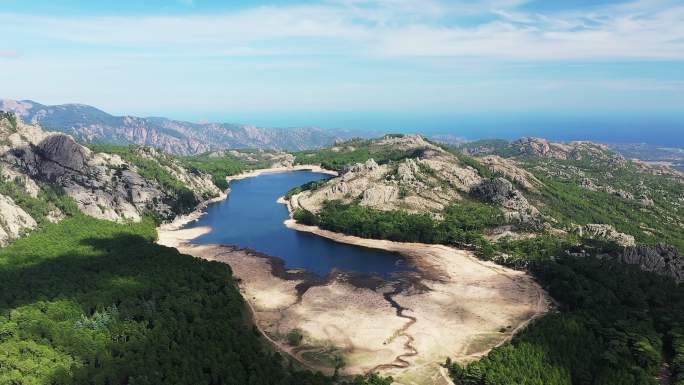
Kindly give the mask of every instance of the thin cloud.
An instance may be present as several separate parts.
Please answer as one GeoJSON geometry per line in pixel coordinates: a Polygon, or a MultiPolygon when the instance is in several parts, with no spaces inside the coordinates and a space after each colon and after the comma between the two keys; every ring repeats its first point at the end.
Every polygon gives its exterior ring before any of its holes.
{"type": "Polygon", "coordinates": [[[463,1],[445,2],[430,0],[338,0],[318,5],[254,7],[216,15],[113,17],[43,17],[0,14],[0,30],[50,41],[63,41],[101,48],[109,47],[167,51],[176,47],[189,54],[205,55],[209,52],[231,52],[253,54],[280,52],[284,55],[347,55],[356,56],[489,58],[520,61],[587,60],[684,60],[684,6],[671,1],[644,0],[591,9],[590,14],[573,11],[539,13],[522,11],[519,7],[524,1],[489,0],[475,4],[463,1]],[[473,15],[488,16],[481,23],[458,23],[459,18],[473,15]]]}
{"type": "Polygon", "coordinates": [[[17,51],[13,50],[1,50],[0,48],[0,58],[14,58],[19,56],[19,54],[17,51]]]}

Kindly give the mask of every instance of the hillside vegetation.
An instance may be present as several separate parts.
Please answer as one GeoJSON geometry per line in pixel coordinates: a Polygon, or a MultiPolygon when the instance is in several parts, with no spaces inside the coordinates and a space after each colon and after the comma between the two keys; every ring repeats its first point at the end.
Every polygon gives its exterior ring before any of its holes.
{"type": "MultiPolygon", "coordinates": [[[[390,143],[378,145],[376,141],[358,138],[342,142],[332,147],[318,150],[311,150],[295,152],[295,164],[319,164],[324,168],[337,171],[342,171],[345,166],[353,165],[355,163],[363,163],[369,159],[373,159],[379,164],[384,164],[392,161],[396,161],[418,155],[414,149],[406,149],[398,148],[390,143]]],[[[403,135],[394,135],[400,137],[403,135]]]]}
{"type": "MultiPolygon", "coordinates": [[[[250,325],[243,301],[232,280],[230,268],[226,264],[206,261],[180,254],[174,249],[156,245],[154,223],[148,220],[135,224],[118,224],[78,214],[57,224],[50,224],[0,251],[0,384],[7,384],[277,384],[306,385],[331,384],[333,379],[317,374],[289,369],[280,354],[271,352],[250,325]]],[[[375,377],[367,383],[380,385],[389,384],[375,377]]],[[[356,384],[366,384],[366,379],[359,378],[356,384]]]]}
{"type": "MultiPolygon", "coordinates": [[[[227,264],[201,260],[155,244],[157,224],[168,217],[194,209],[202,200],[218,195],[220,190],[210,182],[231,173],[265,165],[284,154],[246,151],[238,154],[209,154],[191,157],[173,157],[143,146],[94,145],[89,150],[63,135],[46,132],[37,127],[23,124],[12,115],[2,114],[0,132],[5,138],[0,163],[3,177],[0,183],[0,201],[5,229],[16,231],[4,240],[10,245],[0,250],[0,384],[28,385],[33,384],[197,384],[330,385],[339,379],[292,368],[292,364],[271,348],[254,328],[227,264]],[[100,202],[108,210],[112,201],[140,217],[125,216],[119,211],[108,217],[104,209],[90,210],[89,200],[100,202]]],[[[352,379],[353,385],[389,385],[391,379],[374,376],[352,379]]]]}
{"type": "Polygon", "coordinates": [[[671,362],[673,383],[684,383],[684,347],[682,336],[684,313],[684,291],[678,283],[684,270],[684,210],[684,178],[676,170],[649,167],[626,160],[602,146],[586,143],[557,144],[530,137],[514,142],[493,140],[471,143],[455,150],[407,137],[403,154],[411,154],[411,145],[420,144],[411,155],[386,159],[383,166],[371,160],[375,142],[381,150],[388,138],[365,142],[363,153],[342,144],[308,157],[325,161],[344,171],[339,178],[294,191],[290,196],[296,220],[330,230],[365,237],[414,242],[441,243],[470,248],[483,258],[530,271],[558,302],[558,312],[542,318],[513,339],[511,343],[495,349],[483,359],[463,366],[449,361],[445,363],[458,385],[578,384],[656,384],[662,366],[671,362]],[[641,257],[632,265],[623,263],[627,254],[641,257]],[[655,245],[669,243],[674,249],[655,245]]]}

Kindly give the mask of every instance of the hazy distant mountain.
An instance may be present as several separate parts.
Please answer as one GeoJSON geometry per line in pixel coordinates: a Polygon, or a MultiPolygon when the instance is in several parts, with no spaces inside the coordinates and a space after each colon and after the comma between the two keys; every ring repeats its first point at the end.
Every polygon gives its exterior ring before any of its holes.
{"type": "Polygon", "coordinates": [[[667,164],[684,171],[684,148],[667,147],[643,143],[612,143],[607,145],[612,149],[620,153],[626,157],[654,163],[667,164]]]}
{"type": "Polygon", "coordinates": [[[59,131],[69,134],[81,142],[90,143],[140,144],[152,146],[174,154],[192,154],[227,148],[254,148],[296,150],[315,148],[329,145],[340,139],[347,139],[359,134],[351,130],[339,129],[332,130],[313,127],[291,128],[263,128],[249,125],[222,123],[204,123],[200,124],[157,117],[114,116],[94,107],[80,104],[44,105],[28,100],[17,101],[5,99],[0,101],[0,110],[18,112],[25,122],[39,125],[48,130],[59,131]]]}

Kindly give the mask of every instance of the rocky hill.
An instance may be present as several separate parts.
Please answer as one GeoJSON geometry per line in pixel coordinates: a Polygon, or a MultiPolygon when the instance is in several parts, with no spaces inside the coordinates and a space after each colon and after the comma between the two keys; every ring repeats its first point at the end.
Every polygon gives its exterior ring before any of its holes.
{"type": "MultiPolygon", "coordinates": [[[[529,204],[523,195],[505,178],[488,179],[455,155],[417,135],[407,136],[387,136],[379,140],[368,142],[367,146],[374,148],[377,154],[383,150],[405,151],[405,157],[391,161],[380,159],[381,165],[374,158],[342,168],[341,176],[314,190],[306,191],[296,196],[296,205],[312,212],[318,212],[326,201],[338,200],[348,204],[355,202],[362,206],[383,210],[403,210],[413,213],[421,213],[428,212],[438,217],[444,209],[456,202],[478,196],[484,201],[498,205],[505,211],[508,218],[531,222],[538,214],[538,210],[529,204]]],[[[521,175],[525,184],[532,186],[533,180],[528,181],[525,172],[512,164],[505,164],[509,171],[517,175],[521,175]]],[[[350,150],[349,146],[334,146],[331,151],[341,154],[350,150]]],[[[501,159],[500,164],[506,163],[501,159]]]]}
{"type": "MultiPolygon", "coordinates": [[[[301,209],[320,218],[343,218],[332,213],[340,207],[359,207],[382,212],[404,212],[417,215],[428,214],[436,221],[453,221],[456,225],[477,219],[477,205],[487,205],[501,211],[501,220],[489,221],[490,225],[475,229],[491,242],[549,235],[570,239],[589,239],[613,243],[624,249],[624,254],[615,259],[625,263],[636,263],[646,270],[667,274],[680,280],[682,272],[675,273],[683,264],[681,255],[684,249],[684,177],[672,168],[656,168],[626,159],[603,145],[587,142],[556,143],[538,138],[523,138],[517,141],[486,141],[464,144],[457,148],[442,147],[419,136],[390,135],[377,140],[356,141],[340,143],[328,149],[296,153],[296,160],[301,163],[320,163],[340,170],[340,176],[323,183],[309,185],[294,191],[290,200],[293,209],[301,209]],[[454,207],[467,207],[472,213],[460,212],[460,218],[453,218],[454,207]],[[344,206],[330,206],[327,202],[336,202],[344,206]]],[[[383,217],[372,212],[363,215],[375,218],[383,217]]]]}
{"type": "Polygon", "coordinates": [[[190,172],[171,157],[149,148],[135,148],[136,156],[146,166],[145,170],[118,155],[93,151],[79,144],[71,137],[65,134],[45,131],[38,126],[25,124],[13,114],[1,113],[0,123],[0,244],[5,244],[46,221],[58,221],[71,211],[77,209],[90,216],[119,222],[140,221],[145,214],[152,214],[160,218],[169,218],[178,213],[190,210],[201,201],[219,195],[221,191],[212,181],[211,175],[199,172],[190,172]]]}
{"type": "Polygon", "coordinates": [[[79,104],[45,105],[27,100],[20,101],[4,99],[0,101],[0,110],[15,112],[27,123],[39,125],[46,129],[63,132],[72,136],[79,142],[88,143],[134,144],[151,146],[172,154],[188,155],[229,148],[253,148],[299,150],[327,146],[338,140],[353,137],[355,133],[348,130],[328,130],[314,127],[294,128],[264,128],[251,125],[222,123],[193,123],[156,117],[114,116],[91,106],[79,104]]]}

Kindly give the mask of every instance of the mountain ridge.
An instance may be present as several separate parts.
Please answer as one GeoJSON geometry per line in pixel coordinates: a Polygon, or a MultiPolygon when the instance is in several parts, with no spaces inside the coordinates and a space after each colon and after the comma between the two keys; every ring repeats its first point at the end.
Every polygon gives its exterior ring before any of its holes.
{"type": "Polygon", "coordinates": [[[77,103],[54,105],[46,105],[30,100],[1,99],[0,110],[16,113],[27,123],[39,125],[47,130],[58,131],[71,135],[80,142],[88,144],[95,143],[134,144],[151,146],[172,154],[181,155],[190,155],[230,148],[250,148],[296,150],[324,147],[342,139],[347,139],[359,134],[347,129],[324,129],[316,127],[272,128],[259,127],[248,124],[216,123],[196,123],[160,117],[115,116],[93,106],[77,103]]]}

